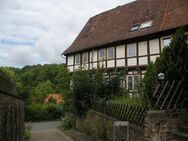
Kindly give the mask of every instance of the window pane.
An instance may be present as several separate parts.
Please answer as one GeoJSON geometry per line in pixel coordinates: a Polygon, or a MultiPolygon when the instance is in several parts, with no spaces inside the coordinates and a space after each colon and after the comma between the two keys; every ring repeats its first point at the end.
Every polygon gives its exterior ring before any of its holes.
{"type": "Polygon", "coordinates": [[[131,27],[130,31],[137,31],[139,29],[140,25],[141,24],[135,24],[131,27]]]}
{"type": "Polygon", "coordinates": [[[82,59],[82,63],[84,64],[88,63],[88,53],[86,51],[84,54],[83,52],[82,59]]]}
{"type": "Polygon", "coordinates": [[[136,44],[128,44],[127,47],[127,53],[128,57],[131,57],[136,56],[136,44]]]}
{"type": "Polygon", "coordinates": [[[149,22],[145,22],[141,24],[140,29],[147,28],[152,26],[152,21],[147,21],[149,22]]]}
{"type": "Polygon", "coordinates": [[[99,52],[99,59],[101,60],[106,58],[106,56],[105,49],[100,49],[99,52]]]}
{"type": "Polygon", "coordinates": [[[133,77],[132,76],[128,76],[128,90],[132,90],[133,84],[133,77]]]}
{"type": "Polygon", "coordinates": [[[80,54],[77,54],[75,57],[75,64],[80,64],[80,54]]]}
{"type": "Polygon", "coordinates": [[[134,90],[138,90],[139,88],[140,83],[139,76],[134,76],[134,90]]]}
{"type": "Polygon", "coordinates": [[[171,42],[171,38],[163,38],[163,45],[164,47],[168,47],[169,46],[171,42]]]}
{"type": "Polygon", "coordinates": [[[114,48],[112,47],[110,48],[108,48],[108,59],[113,59],[114,57],[114,48]]]}

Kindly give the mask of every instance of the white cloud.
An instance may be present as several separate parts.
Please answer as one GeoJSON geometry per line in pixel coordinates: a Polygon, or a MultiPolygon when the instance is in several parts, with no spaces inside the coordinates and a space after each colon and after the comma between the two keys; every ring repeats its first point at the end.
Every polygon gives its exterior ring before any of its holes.
{"type": "Polygon", "coordinates": [[[0,66],[12,66],[21,67],[25,65],[41,64],[46,63],[61,63],[65,61],[59,56],[73,41],[79,33],[89,18],[99,13],[134,0],[102,0],[94,0],[90,1],[86,0],[81,0],[77,1],[73,0],[11,0],[0,0],[0,41],[0,66]]]}

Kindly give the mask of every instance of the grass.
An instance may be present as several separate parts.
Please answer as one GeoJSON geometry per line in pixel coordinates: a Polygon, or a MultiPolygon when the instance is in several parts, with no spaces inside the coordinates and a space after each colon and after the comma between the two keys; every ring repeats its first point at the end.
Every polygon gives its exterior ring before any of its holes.
{"type": "Polygon", "coordinates": [[[140,106],[145,105],[145,103],[143,99],[142,98],[132,97],[132,98],[128,96],[118,96],[120,97],[116,97],[109,101],[111,102],[119,104],[125,104],[138,105],[142,105],[140,106]]]}

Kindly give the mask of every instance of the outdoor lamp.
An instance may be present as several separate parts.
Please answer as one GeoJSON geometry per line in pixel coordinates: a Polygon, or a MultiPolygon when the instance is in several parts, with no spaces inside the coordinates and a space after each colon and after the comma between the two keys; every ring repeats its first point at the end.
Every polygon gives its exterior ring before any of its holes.
{"type": "Polygon", "coordinates": [[[158,76],[159,81],[160,80],[164,80],[165,78],[165,77],[164,73],[159,73],[158,76]]]}

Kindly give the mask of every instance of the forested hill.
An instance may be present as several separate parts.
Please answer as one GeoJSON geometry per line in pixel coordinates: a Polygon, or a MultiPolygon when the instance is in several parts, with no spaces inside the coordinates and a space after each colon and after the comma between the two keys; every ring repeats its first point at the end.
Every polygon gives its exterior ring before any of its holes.
{"type": "Polygon", "coordinates": [[[17,89],[17,95],[25,99],[27,103],[34,102],[42,102],[44,98],[47,94],[51,93],[55,93],[62,94],[68,89],[69,85],[69,73],[67,69],[65,64],[58,64],[60,65],[54,64],[50,64],[46,65],[42,65],[26,66],[21,69],[18,68],[2,67],[0,69],[8,75],[15,81],[17,89]]]}

